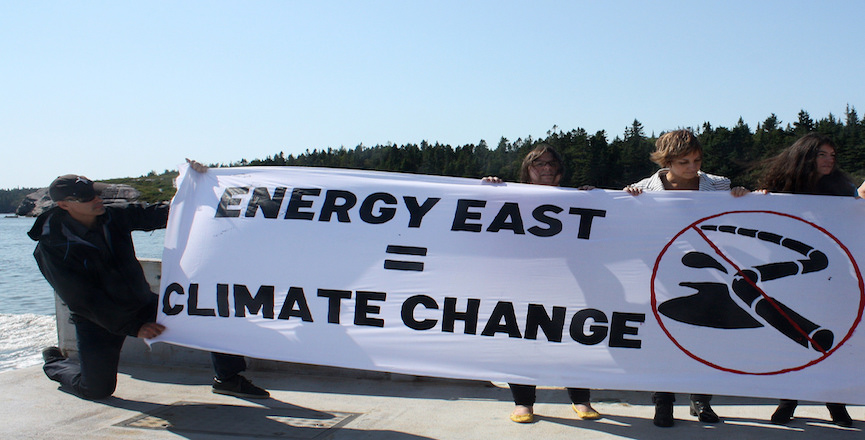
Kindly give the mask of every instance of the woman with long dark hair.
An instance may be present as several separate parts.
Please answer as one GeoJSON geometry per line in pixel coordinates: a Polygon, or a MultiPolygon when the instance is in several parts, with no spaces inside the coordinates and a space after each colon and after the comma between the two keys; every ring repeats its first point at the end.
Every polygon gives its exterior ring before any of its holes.
{"type": "Polygon", "coordinates": [[[835,158],[837,146],[829,137],[818,133],[809,133],[799,139],[789,147],[763,162],[764,172],[759,181],[759,187],[770,192],[823,195],[854,196],[856,192],[855,186],[847,174],[837,168],[835,158]]]}
{"type": "MultiPolygon", "coordinates": [[[[799,194],[841,196],[856,196],[857,189],[849,176],[837,167],[835,157],[837,148],[835,143],[827,136],[817,133],[809,133],[775,156],[763,161],[764,171],[759,181],[759,185],[764,191],[799,194]]],[[[787,424],[792,420],[794,412],[798,404],[796,400],[782,399],[770,420],[776,424],[787,424]]],[[[825,403],[834,424],[846,427],[852,426],[852,420],[843,403],[825,403]]],[[[865,183],[859,189],[860,194],[865,194],[865,183]]]]}

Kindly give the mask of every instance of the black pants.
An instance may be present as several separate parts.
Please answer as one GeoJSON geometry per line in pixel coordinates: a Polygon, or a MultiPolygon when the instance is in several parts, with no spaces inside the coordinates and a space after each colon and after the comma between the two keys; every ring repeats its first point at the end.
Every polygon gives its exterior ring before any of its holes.
{"type": "MultiPolygon", "coordinates": [[[[532,385],[509,384],[510,390],[511,390],[514,402],[516,405],[527,406],[533,406],[536,400],[536,386],[532,385]]],[[[590,401],[590,390],[582,388],[567,388],[568,394],[572,403],[579,404],[588,404],[590,401]]]]}
{"type": "MultiPolygon", "coordinates": [[[[126,336],[113,334],[93,322],[77,316],[75,322],[79,362],[68,359],[50,361],[43,366],[44,373],[52,380],[56,381],[69,388],[78,395],[86,399],[100,399],[110,396],[116,388],[117,374],[121,350],[126,336]]],[[[217,353],[210,353],[216,377],[222,380],[229,379],[246,369],[245,359],[241,356],[217,353]]]]}

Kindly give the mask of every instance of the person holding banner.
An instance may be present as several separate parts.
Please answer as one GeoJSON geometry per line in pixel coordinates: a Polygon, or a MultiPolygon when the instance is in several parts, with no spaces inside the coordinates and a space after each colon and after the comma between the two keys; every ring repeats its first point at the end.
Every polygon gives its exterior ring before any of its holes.
{"type": "MultiPolygon", "coordinates": [[[[725,177],[705,173],[700,170],[702,162],[702,146],[696,136],[689,130],[682,129],[663,134],[656,142],[656,148],[649,158],[662,168],[651,176],[624,188],[630,194],[636,196],[646,191],[694,190],[705,191],[731,191],[732,196],[739,197],[750,192],[744,187],[731,188],[730,180],[725,177]]],[[[652,395],[655,408],[653,423],[660,427],[670,427],[674,425],[673,406],[675,395],[669,392],[656,392],[652,395]]],[[[690,414],[705,423],[718,423],[720,419],[710,406],[712,396],[707,394],[690,394],[690,414]]]]}
{"type": "MultiPolygon", "coordinates": [[[[520,174],[520,182],[524,183],[553,186],[558,186],[562,178],[564,171],[562,157],[554,148],[546,144],[540,144],[527,154],[521,165],[520,174]]],[[[534,421],[533,406],[536,400],[536,385],[514,384],[508,383],[516,407],[510,415],[510,419],[517,423],[530,423],[534,421]]],[[[597,420],[603,416],[590,405],[590,390],[583,388],[566,388],[572,404],[572,408],[580,419],[587,420],[597,420]]],[[[495,176],[486,176],[481,181],[488,183],[503,183],[502,179],[495,176]]],[[[589,190],[595,188],[591,186],[583,186],[578,189],[589,190]]]]}
{"type": "MultiPolygon", "coordinates": [[[[138,204],[104,206],[99,194],[100,187],[85,177],[77,175],[66,175],[55,178],[47,191],[57,205],[39,216],[28,234],[37,243],[34,256],[43,275],[70,310],[77,337],[78,362],[66,358],[58,346],[43,349],[44,372],[50,379],[60,383],[82,398],[93,400],[109,397],[115,391],[121,350],[126,337],[153,338],[164,332],[165,327],[155,322],[157,310],[157,296],[150,289],[141,266],[135,255],[131,234],[132,230],[152,230],[166,227],[169,211],[167,204],[145,206],[138,204]]],[[[243,356],[211,353],[215,375],[212,389],[214,393],[250,398],[268,398],[269,394],[239,374],[246,366],[243,356]]],[[[191,169],[204,173],[208,168],[190,160],[191,169]]]]}
{"type": "MultiPolygon", "coordinates": [[[[841,196],[856,196],[865,197],[865,183],[857,189],[851,179],[836,166],[835,156],[837,148],[834,142],[828,137],[818,133],[809,133],[775,156],[763,161],[764,171],[759,181],[760,188],[765,192],[780,192],[784,193],[841,196]]],[[[782,399],[771,417],[772,423],[784,425],[790,422],[798,404],[797,400],[782,399]]],[[[845,427],[852,426],[852,419],[849,415],[844,404],[838,403],[825,403],[834,424],[845,427]]]]}

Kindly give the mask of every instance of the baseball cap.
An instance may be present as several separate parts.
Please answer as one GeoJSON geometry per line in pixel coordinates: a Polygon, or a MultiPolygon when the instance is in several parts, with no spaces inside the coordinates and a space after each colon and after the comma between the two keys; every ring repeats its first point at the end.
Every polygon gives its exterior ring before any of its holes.
{"type": "Polygon", "coordinates": [[[49,196],[54,201],[61,201],[70,198],[74,198],[81,202],[88,202],[94,199],[107,185],[99,183],[95,183],[86,177],[72,174],[68,174],[56,178],[49,186],[49,196]]]}

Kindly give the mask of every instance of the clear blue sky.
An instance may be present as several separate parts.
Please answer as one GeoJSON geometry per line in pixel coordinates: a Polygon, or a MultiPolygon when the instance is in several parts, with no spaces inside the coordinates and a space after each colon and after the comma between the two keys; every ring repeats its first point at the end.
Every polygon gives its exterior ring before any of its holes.
{"type": "Polygon", "coordinates": [[[753,128],[774,112],[786,126],[804,108],[814,119],[843,114],[848,103],[865,115],[865,37],[862,32],[865,2],[859,1],[484,1],[0,1],[0,188],[46,186],[57,174],[80,173],[95,179],[134,176],[173,168],[187,157],[210,163],[262,158],[277,153],[298,154],[308,149],[363,145],[439,142],[456,146],[485,140],[493,146],[502,138],[544,137],[554,125],[565,131],[581,126],[590,133],[605,129],[611,141],[637,118],[648,134],[710,122],[715,126],[734,126],[740,116],[753,128]]]}

